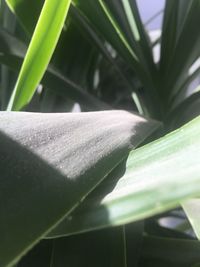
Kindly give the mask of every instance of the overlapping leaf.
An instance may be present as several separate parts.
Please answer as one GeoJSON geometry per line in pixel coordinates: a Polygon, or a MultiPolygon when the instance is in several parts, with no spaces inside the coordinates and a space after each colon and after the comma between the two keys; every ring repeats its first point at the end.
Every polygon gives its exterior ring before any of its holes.
{"type": "Polygon", "coordinates": [[[198,118],[174,132],[156,141],[134,151],[130,153],[126,164],[120,167],[106,179],[101,192],[99,191],[90,196],[86,202],[69,217],[64,220],[48,237],[53,237],[67,235],[77,232],[81,232],[103,227],[123,224],[138,220],[167,210],[171,208],[179,206],[181,201],[191,197],[200,195],[200,189],[197,185],[200,180],[199,162],[200,152],[200,141],[198,137],[200,133],[200,118],[198,118]],[[116,185],[115,179],[117,175],[119,180],[116,185]]]}
{"type": "Polygon", "coordinates": [[[126,156],[129,150],[143,141],[159,124],[123,111],[110,111],[106,112],[83,113],[77,114],[56,114],[22,113],[4,112],[0,113],[0,144],[1,148],[0,163],[0,234],[1,238],[0,247],[0,267],[10,266],[14,263],[68,214],[79,205],[84,199],[103,179],[126,156]]]}
{"type": "MultiPolygon", "coordinates": [[[[60,95],[66,97],[64,98],[69,98],[79,103],[87,110],[95,110],[110,109],[110,107],[106,104],[95,97],[86,92],[81,86],[74,82],[70,79],[66,77],[59,71],[55,68],[49,67],[41,83],[46,87],[60,95]]],[[[26,45],[21,41],[17,38],[10,34],[4,29],[0,29],[0,42],[1,40],[0,49],[1,54],[0,57],[0,62],[5,65],[9,67],[15,71],[19,70],[26,52],[26,45]]]]}
{"type": "Polygon", "coordinates": [[[165,66],[165,89],[169,98],[169,93],[172,95],[178,91],[179,91],[181,86],[187,78],[187,72],[192,64],[198,57],[199,53],[199,49],[200,39],[199,28],[195,26],[198,24],[199,18],[200,2],[195,0],[190,1],[167,1],[167,5],[165,11],[165,18],[163,26],[162,41],[162,48],[161,61],[165,66]]]}
{"type": "Polygon", "coordinates": [[[41,14],[36,27],[24,61],[14,90],[8,106],[8,110],[14,109],[15,110],[19,110],[25,106],[31,99],[47,67],[52,55],[60,35],[70,4],[70,0],[57,1],[47,0],[44,4],[41,14]]]}
{"type": "Polygon", "coordinates": [[[7,3],[10,8],[13,12],[18,18],[22,25],[26,31],[28,35],[32,35],[32,34],[34,30],[40,13],[43,5],[44,4],[44,0],[29,0],[28,2],[24,0],[6,0],[7,3]]]}

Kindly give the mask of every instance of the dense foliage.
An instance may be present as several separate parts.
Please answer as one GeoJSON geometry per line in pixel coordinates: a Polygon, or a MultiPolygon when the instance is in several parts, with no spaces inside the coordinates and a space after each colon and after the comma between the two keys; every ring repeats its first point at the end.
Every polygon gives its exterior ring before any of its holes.
{"type": "Polygon", "coordinates": [[[199,108],[200,95],[198,86],[192,86],[200,71],[199,61],[200,51],[200,0],[166,0],[161,31],[154,39],[148,29],[148,25],[142,21],[136,0],[1,0],[0,8],[0,174],[0,267],[16,266],[21,267],[41,266],[60,267],[121,266],[128,267],[176,267],[200,267],[200,216],[199,186],[200,178],[200,127],[199,108]],[[155,51],[160,46],[160,57],[156,60],[155,51]]]}

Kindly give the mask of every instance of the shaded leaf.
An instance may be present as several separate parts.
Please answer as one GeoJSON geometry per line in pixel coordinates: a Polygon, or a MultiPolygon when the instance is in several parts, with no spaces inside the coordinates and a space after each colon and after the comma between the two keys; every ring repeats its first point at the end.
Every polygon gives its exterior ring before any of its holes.
{"type": "Polygon", "coordinates": [[[174,51],[172,55],[172,59],[170,62],[170,67],[166,73],[167,74],[165,87],[169,92],[174,94],[187,78],[187,72],[189,68],[198,57],[199,55],[199,51],[200,39],[199,28],[195,26],[200,22],[199,14],[200,8],[200,0],[196,0],[186,1],[192,3],[188,5],[186,15],[184,21],[182,25],[180,35],[179,33],[174,51]]]}
{"type": "MultiPolygon", "coordinates": [[[[81,87],[77,84],[68,78],[63,76],[58,70],[49,66],[45,75],[41,83],[46,87],[50,89],[55,91],[62,96],[73,99],[75,101],[83,105],[86,110],[95,110],[110,109],[110,107],[102,101],[93,96],[88,93],[81,87]]],[[[5,65],[16,71],[18,71],[22,62],[22,59],[25,54],[26,48],[25,44],[17,38],[10,34],[6,31],[0,28],[0,41],[1,39],[0,48],[0,52],[3,52],[0,56],[0,62],[5,65]]]]}
{"type": "Polygon", "coordinates": [[[10,8],[13,12],[19,19],[19,20],[26,31],[28,35],[31,35],[33,32],[39,16],[41,10],[44,3],[44,0],[28,0],[30,1],[22,0],[6,0],[7,3],[10,8]]]}
{"type": "Polygon", "coordinates": [[[51,267],[50,263],[51,261],[52,253],[53,241],[49,241],[43,240],[32,249],[27,255],[23,257],[19,263],[18,262],[17,267],[33,267],[38,266],[47,267],[51,267]]]}
{"type": "Polygon", "coordinates": [[[126,257],[127,267],[138,267],[138,263],[141,255],[142,245],[143,239],[144,223],[143,221],[139,221],[141,222],[132,223],[124,226],[125,231],[126,247],[126,257]]]}
{"type": "Polygon", "coordinates": [[[199,162],[200,152],[200,141],[198,137],[200,133],[200,116],[194,120],[181,128],[162,138],[130,153],[127,162],[122,165],[120,171],[115,169],[103,183],[101,194],[99,190],[87,199],[76,211],[49,234],[49,237],[53,237],[72,234],[78,232],[86,231],[113,225],[120,225],[148,217],[170,209],[179,206],[181,201],[200,194],[200,189],[197,185],[200,180],[199,162]],[[116,172],[118,177],[116,182],[116,172]]]}
{"type": "Polygon", "coordinates": [[[98,112],[74,114],[50,114],[10,112],[0,112],[0,144],[1,148],[0,161],[0,216],[1,220],[0,231],[1,240],[0,245],[0,266],[9,266],[18,260],[68,214],[79,205],[85,198],[104,178],[116,165],[126,157],[129,150],[143,141],[159,124],[124,111],[111,111],[109,112],[98,112]]]}

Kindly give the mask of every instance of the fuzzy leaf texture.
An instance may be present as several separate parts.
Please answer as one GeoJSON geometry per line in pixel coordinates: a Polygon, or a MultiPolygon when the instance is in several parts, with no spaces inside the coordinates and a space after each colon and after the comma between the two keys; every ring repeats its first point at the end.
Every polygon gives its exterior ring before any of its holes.
{"type": "Polygon", "coordinates": [[[84,199],[111,171],[117,165],[127,156],[128,152],[142,142],[159,124],[153,121],[148,121],[143,118],[124,111],[110,111],[106,112],[95,112],[72,114],[53,114],[0,112],[0,144],[1,150],[0,163],[0,234],[1,238],[0,247],[0,267],[12,266],[23,255],[51,230],[68,214],[79,205],[84,199]]]}

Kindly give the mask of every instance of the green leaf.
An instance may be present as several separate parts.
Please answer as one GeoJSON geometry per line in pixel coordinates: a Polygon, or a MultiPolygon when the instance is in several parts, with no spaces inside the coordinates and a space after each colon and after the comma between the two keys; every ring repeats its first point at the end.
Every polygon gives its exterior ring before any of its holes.
{"type": "Polygon", "coordinates": [[[44,114],[40,113],[6,112],[0,112],[0,145],[1,149],[0,158],[0,216],[1,220],[0,229],[1,240],[0,245],[0,266],[5,267],[10,266],[17,261],[68,214],[79,205],[92,190],[103,180],[114,167],[126,157],[129,150],[139,144],[158,127],[158,123],[143,118],[124,111],[110,111],[106,112],[96,112],[75,114],[71,113],[44,114]]]}
{"type": "Polygon", "coordinates": [[[162,108],[159,102],[159,96],[157,90],[157,82],[155,82],[157,75],[157,71],[152,59],[151,51],[145,31],[141,23],[139,15],[136,8],[137,7],[136,3],[124,1],[124,4],[126,8],[126,13],[123,9],[121,1],[107,1],[101,0],[95,1],[91,0],[83,1],[72,1],[75,2],[75,7],[79,9],[87,18],[96,30],[108,42],[112,45],[123,59],[126,65],[130,66],[134,71],[143,84],[148,97],[155,104],[147,106],[152,117],[159,119],[161,110],[162,108]],[[124,24],[132,27],[129,31],[129,36],[131,33],[131,38],[134,39],[133,36],[132,30],[138,32],[140,35],[141,40],[134,40],[134,46],[135,50],[132,48],[130,42],[127,37],[127,33],[123,24],[124,19],[126,22],[124,24]],[[129,19],[127,19],[128,6],[131,6],[132,13],[129,12],[129,19]],[[133,28],[132,22],[134,20],[137,25],[138,26],[133,28]]]}
{"type": "MultiPolygon", "coordinates": [[[[57,70],[49,68],[43,79],[40,83],[57,94],[67,99],[69,98],[79,103],[83,106],[85,111],[89,111],[94,110],[92,111],[101,110],[107,110],[111,109],[111,107],[102,101],[83,90],[81,87],[69,79],[60,74],[57,70]]],[[[3,54],[5,55],[0,55],[0,62],[5,65],[14,70],[18,69],[22,60],[18,57],[7,55],[3,54]]]]}
{"type": "Polygon", "coordinates": [[[130,78],[126,73],[124,69],[119,63],[118,61],[113,58],[104,44],[105,40],[101,37],[98,34],[95,30],[93,26],[82,13],[78,8],[75,8],[72,4],[70,10],[70,11],[77,24],[81,29],[83,33],[87,36],[88,39],[90,39],[94,46],[98,48],[98,49],[101,53],[108,61],[116,71],[117,73],[123,80],[129,88],[132,93],[133,90],[133,86],[132,82],[130,78]]]}
{"type": "Polygon", "coordinates": [[[118,1],[110,0],[108,1],[103,1],[109,8],[110,12],[118,23],[118,27],[124,35],[128,43],[138,58],[140,63],[147,73],[153,76],[155,71],[155,64],[153,63],[153,59],[152,52],[150,46],[150,41],[142,23],[136,1],[122,0],[118,1]]]}
{"type": "Polygon", "coordinates": [[[33,32],[35,27],[41,10],[44,3],[44,0],[28,0],[30,1],[22,0],[5,0],[12,11],[17,16],[23,27],[26,31],[28,35],[32,35],[33,32]]]}
{"type": "Polygon", "coordinates": [[[45,71],[50,60],[58,40],[70,5],[71,0],[63,0],[59,1],[55,0],[46,0],[45,2],[39,19],[30,44],[25,58],[22,67],[13,93],[8,106],[8,110],[19,110],[25,106],[31,99],[45,71]]]}
{"type": "Polygon", "coordinates": [[[47,267],[51,267],[50,263],[51,261],[53,245],[53,241],[42,240],[42,241],[35,246],[32,250],[27,253],[16,266],[17,267],[33,267],[38,266],[47,267]]]}
{"type": "MultiPolygon", "coordinates": [[[[167,91],[174,94],[180,87],[187,78],[187,72],[189,68],[199,56],[199,51],[200,39],[199,28],[195,26],[200,22],[199,14],[200,10],[200,0],[190,0],[188,4],[183,1],[179,2],[186,6],[185,18],[182,24],[180,32],[176,33],[176,44],[174,44],[174,50],[170,55],[171,59],[168,63],[169,67],[166,71],[165,87],[167,91]]],[[[178,1],[176,1],[170,1],[174,3],[178,1]]],[[[178,13],[182,9],[178,9],[178,13]]],[[[174,40],[175,38],[171,39],[174,40]]],[[[170,13],[169,17],[170,19],[170,13]]]]}
{"type": "Polygon", "coordinates": [[[13,55],[24,58],[27,49],[26,45],[20,40],[12,34],[10,33],[5,29],[1,27],[0,28],[0,42],[1,40],[0,47],[1,56],[2,54],[9,55],[13,55]]]}
{"type": "Polygon", "coordinates": [[[72,234],[78,232],[82,232],[104,227],[116,225],[120,225],[146,218],[148,217],[170,209],[179,206],[181,201],[196,196],[200,195],[200,189],[197,185],[200,181],[200,167],[199,163],[200,151],[200,139],[198,138],[200,133],[200,116],[190,123],[152,143],[131,152],[126,163],[123,163],[108,176],[101,188],[89,196],[80,207],[76,210],[48,235],[48,237],[55,237],[72,234]]]}
{"type": "Polygon", "coordinates": [[[171,103],[172,101],[171,108],[171,109],[175,108],[180,102],[187,101],[187,91],[189,87],[192,83],[198,77],[200,72],[200,68],[198,68],[190,75],[186,76],[183,82],[180,86],[181,87],[177,88],[176,92],[173,92],[170,98],[171,103]]]}
{"type": "Polygon", "coordinates": [[[200,115],[199,102],[200,104],[200,88],[199,85],[196,89],[196,92],[195,92],[189,96],[172,110],[169,114],[168,120],[168,124],[171,125],[171,128],[177,128],[189,121],[200,115]]]}
{"type": "MultiPolygon", "coordinates": [[[[97,47],[98,49],[112,65],[116,69],[117,75],[120,75],[132,92],[133,86],[132,81],[129,77],[129,81],[127,80],[127,76],[124,75],[124,70],[116,60],[114,60],[106,48],[104,44],[105,40],[99,37],[98,33],[95,30],[91,24],[79,10],[72,5],[70,7],[70,14],[75,20],[76,25],[81,28],[81,35],[79,31],[78,34],[80,39],[83,44],[83,34],[87,39],[89,38],[93,45],[97,47]]],[[[36,24],[37,18],[39,15],[39,7],[44,0],[30,0],[28,4],[26,0],[21,0],[19,5],[17,0],[7,0],[12,7],[12,9],[19,19],[21,23],[26,29],[27,32],[32,33],[33,29],[36,24]],[[31,9],[27,9],[27,5],[31,5],[31,9]]],[[[59,53],[60,53],[63,60],[66,58],[62,56],[67,53],[67,57],[68,59],[66,63],[66,59],[64,65],[69,64],[69,59],[68,55],[72,55],[76,60],[76,68],[77,66],[77,61],[80,58],[74,57],[72,51],[75,51],[75,46],[80,43],[78,41],[71,45],[73,49],[67,49],[71,42],[71,36],[67,36],[67,42],[67,43],[58,47],[64,49],[59,49],[59,53]]],[[[79,49],[78,51],[83,52],[87,57],[87,54],[83,51],[79,49]]],[[[67,28],[67,35],[69,28],[67,28]]],[[[69,68],[71,72],[71,67],[69,67],[69,68]]],[[[79,75],[76,76],[79,77],[79,75]]],[[[91,52],[91,47],[90,50],[91,52]]]]}
{"type": "Polygon", "coordinates": [[[98,34],[99,33],[110,43],[111,43],[116,50],[127,59],[127,62],[137,65],[139,72],[139,68],[142,71],[137,58],[124,37],[124,36],[121,30],[115,20],[113,20],[112,16],[107,8],[105,4],[102,0],[94,1],[90,0],[84,1],[77,0],[79,1],[73,1],[75,7],[79,9],[87,18],[96,30],[98,34]]]}
{"type": "MultiPolygon", "coordinates": [[[[2,66],[1,69],[1,94],[1,109],[6,109],[8,102],[14,86],[16,79],[17,79],[16,74],[15,74],[11,71],[6,66],[2,66]]],[[[16,19],[10,11],[5,2],[3,2],[1,7],[0,14],[2,21],[1,23],[3,28],[10,32],[14,34],[14,33],[16,29],[16,19]]]]}
{"type": "MultiPolygon", "coordinates": [[[[87,110],[95,110],[110,109],[110,107],[102,101],[88,93],[86,90],[68,78],[63,76],[58,70],[49,66],[45,75],[41,82],[44,86],[62,96],[66,98],[69,98],[81,104],[87,110]]],[[[26,48],[25,44],[17,38],[10,34],[6,31],[0,28],[0,52],[3,54],[0,54],[0,62],[5,65],[16,71],[18,71],[20,67],[23,58],[25,54],[26,48]]]]}
{"type": "MultiPolygon", "coordinates": [[[[162,28],[161,47],[161,56],[160,65],[161,71],[167,74],[168,68],[170,67],[170,63],[174,54],[174,50],[176,45],[178,28],[178,20],[179,4],[179,0],[175,1],[171,0],[167,0],[165,4],[163,22],[162,28]]],[[[184,0],[183,0],[182,3],[186,1],[184,0]]]]}
{"type": "Polygon", "coordinates": [[[195,232],[198,239],[200,239],[200,200],[198,199],[192,199],[187,201],[183,203],[182,204],[182,205],[191,224],[195,232]]]}
{"type": "MultiPolygon", "coordinates": [[[[124,17],[127,21],[134,40],[134,44],[135,49],[136,53],[140,60],[140,62],[143,66],[143,67],[146,71],[148,76],[150,76],[150,81],[153,85],[154,87],[156,86],[155,81],[155,76],[157,71],[156,66],[153,61],[153,56],[151,48],[151,43],[148,35],[142,21],[138,7],[137,1],[124,0],[120,0],[124,10],[124,17]]],[[[111,1],[116,5],[115,1],[111,1]]],[[[131,44],[133,41],[130,40],[131,44]]]]}

